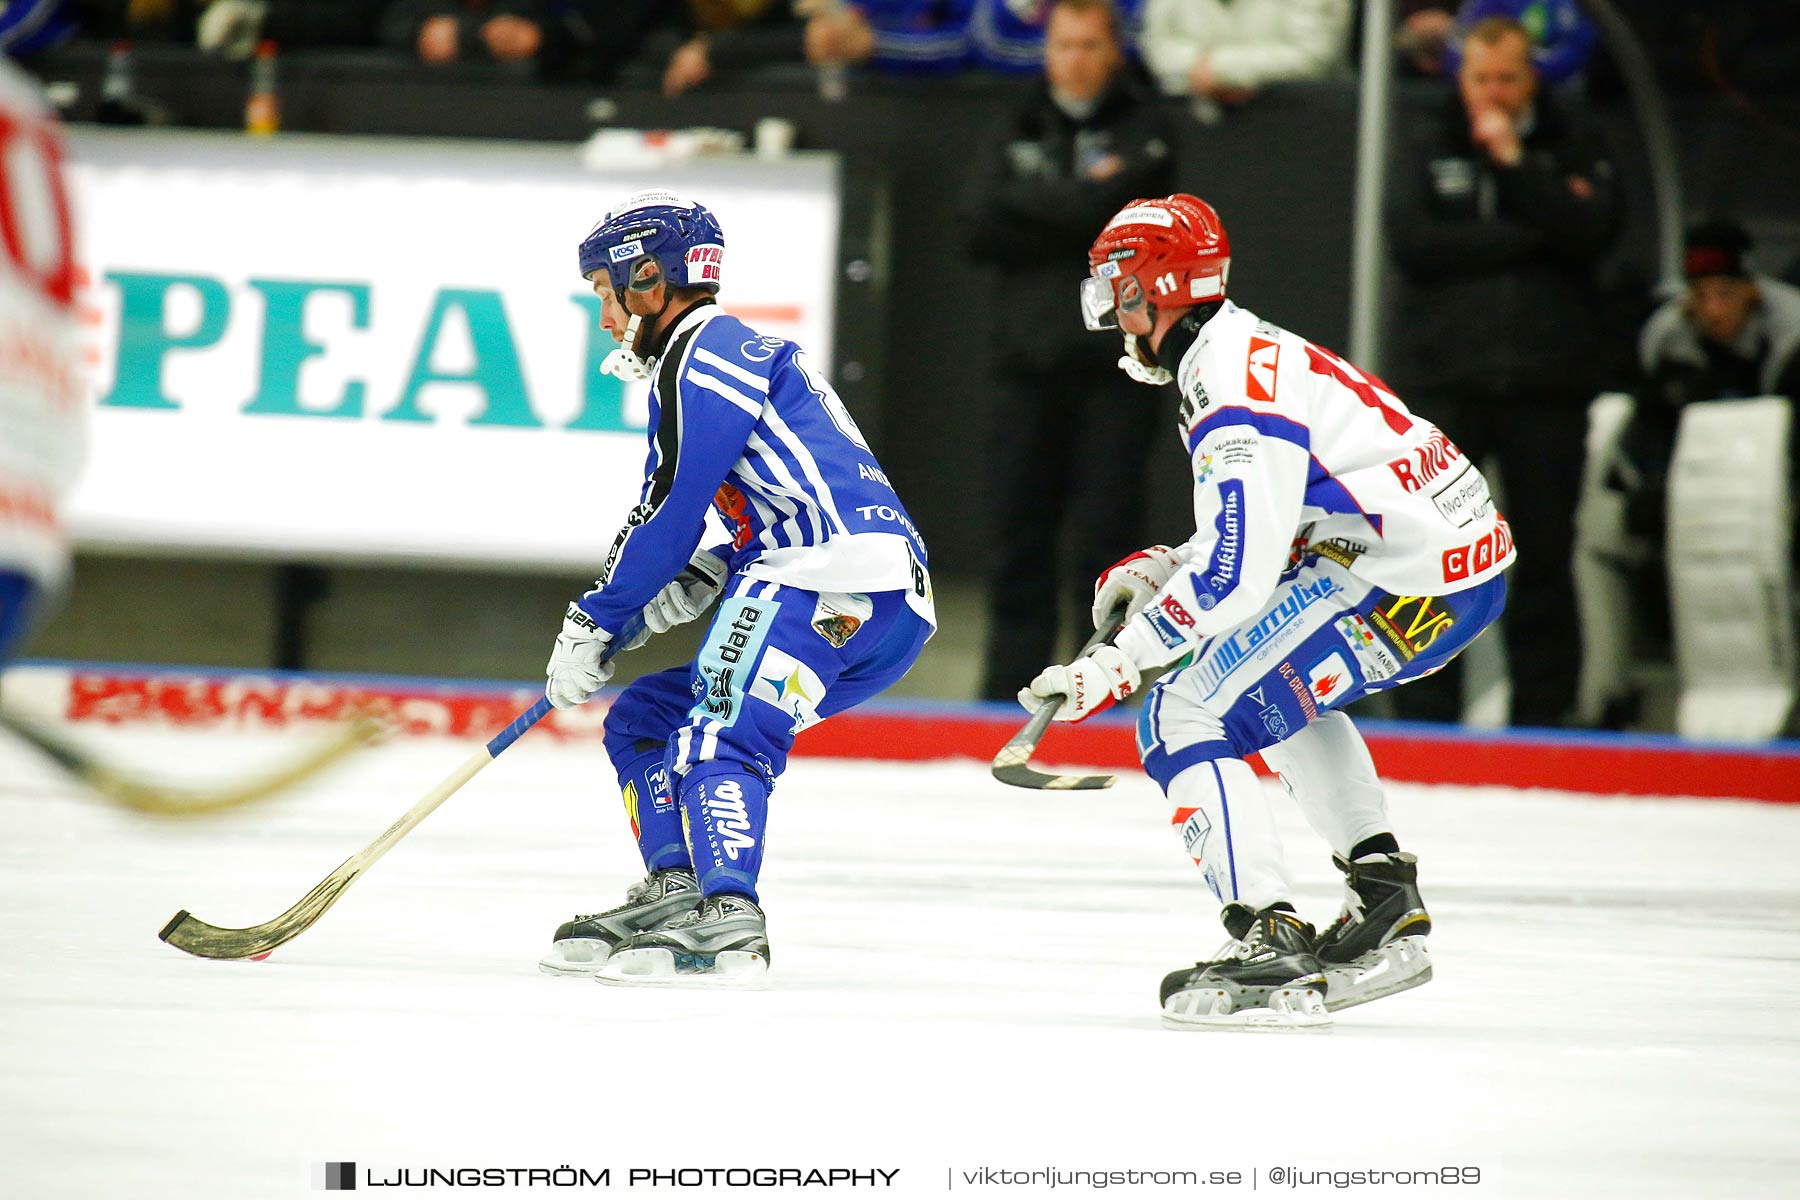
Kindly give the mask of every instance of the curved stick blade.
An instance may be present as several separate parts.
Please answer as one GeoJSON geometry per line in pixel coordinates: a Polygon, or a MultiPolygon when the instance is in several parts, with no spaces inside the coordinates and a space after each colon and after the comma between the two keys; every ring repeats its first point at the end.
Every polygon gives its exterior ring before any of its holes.
{"type": "Polygon", "coordinates": [[[161,941],[198,957],[229,960],[243,959],[266,953],[294,938],[314,924],[351,884],[361,872],[350,860],[342,865],[291,908],[270,922],[242,929],[221,928],[200,920],[184,909],[177,913],[158,934],[161,941]]]}
{"type": "Polygon", "coordinates": [[[995,780],[1012,786],[1038,790],[1090,790],[1112,787],[1117,781],[1113,775],[1064,775],[1041,772],[1032,767],[1029,762],[1061,702],[1060,697],[1046,701],[1028,723],[1005,744],[993,760],[992,773],[995,780]]]}

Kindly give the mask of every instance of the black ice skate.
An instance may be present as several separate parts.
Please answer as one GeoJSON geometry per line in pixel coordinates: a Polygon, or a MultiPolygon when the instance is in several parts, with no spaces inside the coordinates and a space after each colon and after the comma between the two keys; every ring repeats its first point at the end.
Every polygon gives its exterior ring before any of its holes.
{"type": "Polygon", "coordinates": [[[1226,956],[1166,975],[1160,991],[1164,1023],[1174,1028],[1329,1028],[1324,999],[1327,985],[1321,965],[1312,948],[1316,931],[1291,911],[1274,906],[1255,913],[1242,904],[1228,904],[1220,916],[1233,939],[1226,956]]]}
{"type": "Polygon", "coordinates": [[[578,916],[557,928],[552,951],[540,961],[540,969],[549,974],[592,976],[606,961],[616,947],[633,936],[699,910],[702,894],[693,872],[683,867],[654,872],[628,890],[626,903],[605,912],[578,916]]]}
{"type": "Polygon", "coordinates": [[[1432,978],[1432,968],[1424,940],[1432,925],[1417,887],[1417,856],[1404,852],[1367,854],[1351,863],[1334,856],[1333,861],[1346,876],[1346,905],[1337,922],[1320,936],[1313,947],[1324,969],[1328,986],[1325,1007],[1333,1012],[1422,985],[1432,978]]]}
{"type": "Polygon", "coordinates": [[[755,987],[762,986],[770,958],[765,915],[758,905],[741,895],[725,894],[708,897],[700,908],[657,929],[636,935],[614,948],[610,958],[595,975],[600,982],[614,985],[680,987],[755,987]]]}

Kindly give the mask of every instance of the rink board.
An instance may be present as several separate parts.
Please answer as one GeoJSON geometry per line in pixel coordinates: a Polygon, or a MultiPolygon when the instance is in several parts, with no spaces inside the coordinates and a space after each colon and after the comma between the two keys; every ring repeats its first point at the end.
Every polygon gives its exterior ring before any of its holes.
{"type": "MultiPolygon", "coordinates": [[[[251,675],[154,667],[41,663],[16,669],[7,675],[4,696],[29,711],[79,724],[271,729],[341,719],[360,706],[380,704],[405,734],[485,738],[509,722],[539,695],[535,685],[277,673],[251,675]]],[[[1538,788],[1606,795],[1710,797],[1800,803],[1800,744],[1789,742],[1753,747],[1693,743],[1667,737],[1539,731],[1487,731],[1358,719],[1383,778],[1422,783],[1538,788]]],[[[800,755],[918,761],[991,757],[1025,719],[1012,705],[875,701],[809,729],[795,748],[800,755]]],[[[1043,743],[1038,759],[1047,763],[1135,772],[1138,766],[1130,717],[1107,714],[1075,726],[1054,726],[1043,743]]],[[[567,741],[598,740],[608,698],[604,693],[587,707],[553,713],[532,736],[567,741]]]]}

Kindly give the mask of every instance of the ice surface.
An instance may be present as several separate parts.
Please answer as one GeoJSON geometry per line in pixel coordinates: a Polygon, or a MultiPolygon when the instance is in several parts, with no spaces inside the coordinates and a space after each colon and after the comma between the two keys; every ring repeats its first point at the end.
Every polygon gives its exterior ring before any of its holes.
{"type": "MultiPolygon", "coordinates": [[[[1340,1014],[1330,1035],[1179,1034],[1159,1027],[1155,993],[1162,974],[1214,951],[1224,937],[1153,784],[1128,777],[1113,792],[1029,793],[994,784],[981,764],[904,765],[797,760],[774,797],[764,885],[773,945],[773,988],[760,994],[622,990],[539,975],[534,965],[560,920],[615,903],[640,870],[600,751],[525,740],[454,797],[363,878],[317,926],[261,964],[201,962],[158,943],[155,932],[180,907],[220,926],[268,921],[404,811],[469,753],[465,744],[426,739],[369,751],[303,791],[227,816],[179,824],[114,811],[10,743],[0,756],[0,1194],[23,1197],[286,1197],[312,1194],[312,1163],[610,1169],[621,1193],[630,1167],[900,1167],[895,1193],[1042,1194],[966,1183],[973,1169],[1259,1170],[1278,1165],[1340,1170],[1479,1166],[1498,1187],[1295,1190],[1294,1195],[1764,1197],[1800,1192],[1800,806],[1600,799],[1494,789],[1393,787],[1398,831],[1421,859],[1437,977],[1429,986],[1340,1014]]],[[[296,748],[262,735],[82,731],[91,746],[170,779],[227,778],[296,748]]],[[[1310,918],[1335,913],[1338,889],[1325,853],[1278,790],[1270,790],[1310,918]]]]}

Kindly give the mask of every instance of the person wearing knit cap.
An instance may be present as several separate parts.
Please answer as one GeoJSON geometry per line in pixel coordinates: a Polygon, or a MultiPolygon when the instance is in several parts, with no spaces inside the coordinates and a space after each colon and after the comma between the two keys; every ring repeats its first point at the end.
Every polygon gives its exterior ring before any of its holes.
{"type": "MultiPolygon", "coordinates": [[[[1641,331],[1638,348],[1638,372],[1631,415],[1599,475],[1601,487],[1623,498],[1621,517],[1599,517],[1616,503],[1590,502],[1590,518],[1577,544],[1576,578],[1600,597],[1609,593],[1601,577],[1624,571],[1634,624],[1664,610],[1658,599],[1669,564],[1669,478],[1687,405],[1773,396],[1800,398],[1800,289],[1755,272],[1750,264],[1753,242],[1742,226],[1730,220],[1709,220],[1688,229],[1683,259],[1684,288],[1657,308],[1641,331]]],[[[1605,654],[1586,665],[1582,723],[1616,728],[1629,721],[1636,705],[1605,654]]],[[[1800,495],[1795,473],[1800,457],[1789,418],[1789,496],[1800,495]]]]}

